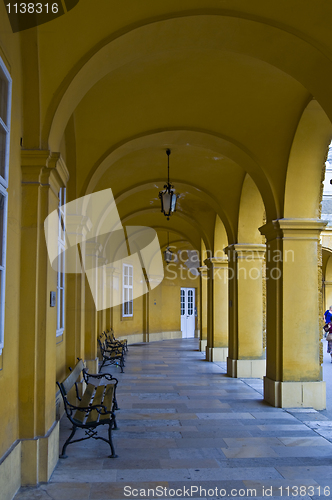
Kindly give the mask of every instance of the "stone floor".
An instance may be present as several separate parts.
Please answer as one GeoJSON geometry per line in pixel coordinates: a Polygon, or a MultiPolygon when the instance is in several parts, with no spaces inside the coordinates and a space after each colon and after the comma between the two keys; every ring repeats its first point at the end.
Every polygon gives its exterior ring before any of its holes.
{"type": "MultiPolygon", "coordinates": [[[[22,488],[14,500],[107,500],[131,498],[188,498],[215,499],[229,496],[235,498],[259,498],[283,496],[319,499],[329,496],[332,491],[332,423],[324,413],[310,409],[276,409],[265,404],[262,398],[262,380],[256,380],[227,378],[224,363],[208,363],[198,349],[198,342],[195,338],[131,345],[126,359],[125,374],[116,368],[109,370],[119,379],[118,400],[120,410],[116,412],[119,429],[113,432],[113,439],[118,459],[107,458],[110,452],[108,445],[101,441],[90,440],[68,446],[66,460],[60,460],[48,484],[43,484],[36,488],[22,488]]],[[[69,423],[63,418],[61,422],[61,444],[69,434],[69,423]]]]}

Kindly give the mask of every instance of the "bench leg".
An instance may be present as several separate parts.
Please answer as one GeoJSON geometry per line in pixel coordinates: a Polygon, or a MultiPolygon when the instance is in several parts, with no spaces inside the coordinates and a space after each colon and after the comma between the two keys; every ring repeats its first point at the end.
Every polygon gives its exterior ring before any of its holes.
{"type": "Polygon", "coordinates": [[[65,453],[66,449],[72,438],[75,435],[77,428],[76,426],[73,426],[72,431],[70,435],[66,441],[62,449],[62,452],[59,458],[60,458],[64,459],[68,457],[67,456],[65,453]]]}
{"type": "Polygon", "coordinates": [[[110,445],[111,449],[112,455],[109,456],[109,458],[115,458],[118,456],[115,454],[115,450],[112,441],[111,430],[112,432],[112,425],[116,425],[115,419],[112,419],[109,424],[108,435],[109,440],[108,441],[110,445]]]}

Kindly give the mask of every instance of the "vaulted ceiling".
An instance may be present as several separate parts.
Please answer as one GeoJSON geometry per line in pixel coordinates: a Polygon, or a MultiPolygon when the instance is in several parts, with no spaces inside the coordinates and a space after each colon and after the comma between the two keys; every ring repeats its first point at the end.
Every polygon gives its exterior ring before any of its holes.
{"type": "MultiPolygon", "coordinates": [[[[216,216],[223,222],[230,242],[237,241],[241,197],[245,178],[249,175],[256,186],[260,205],[263,201],[268,220],[283,216],[286,177],[292,145],[302,114],[313,98],[331,120],[332,43],[331,32],[332,8],[331,3],[296,0],[190,0],[159,2],[150,0],[118,2],[114,0],[81,0],[73,10],[54,21],[21,33],[23,56],[37,50],[38,56],[30,68],[30,79],[26,92],[31,94],[30,103],[35,103],[34,92],[38,92],[39,120],[24,133],[25,147],[42,147],[63,153],[70,173],[71,198],[107,188],[112,188],[121,218],[125,223],[155,227],[165,244],[167,231],[171,229],[174,239],[187,240],[189,247],[200,249],[202,238],[207,248],[213,248],[216,216]],[[168,222],[160,212],[158,193],[166,182],[167,168],[166,148],[170,148],[171,181],[180,195],[177,212],[168,222]]],[[[32,109],[26,104],[25,114],[31,116],[32,109]]]]}

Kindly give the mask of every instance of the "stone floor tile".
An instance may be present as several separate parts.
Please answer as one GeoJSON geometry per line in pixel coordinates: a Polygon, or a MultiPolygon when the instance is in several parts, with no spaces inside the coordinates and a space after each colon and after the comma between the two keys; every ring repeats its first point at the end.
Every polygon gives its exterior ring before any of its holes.
{"type": "MultiPolygon", "coordinates": [[[[104,469],[120,470],[127,469],[154,469],[152,468],[158,469],[162,468],[161,465],[161,460],[155,459],[141,458],[143,457],[139,456],[136,459],[132,458],[133,459],[126,458],[128,457],[118,458],[115,460],[104,461],[102,467],[104,469]]],[[[164,460],[170,460],[169,459],[162,459],[164,460]]],[[[136,455],[139,455],[137,452],[136,455]]]]}
{"type": "Polygon", "coordinates": [[[183,438],[179,440],[176,440],[176,447],[181,448],[209,448],[209,447],[213,448],[218,447],[222,448],[226,448],[226,445],[223,439],[219,438],[183,438]]]}
{"type": "Polygon", "coordinates": [[[234,447],[263,446],[263,445],[268,446],[278,446],[278,445],[282,446],[283,444],[278,438],[270,437],[251,437],[249,438],[245,437],[240,437],[236,438],[223,438],[228,447],[234,447]]]}
{"type": "Polygon", "coordinates": [[[332,452],[330,447],[326,446],[287,446],[281,447],[282,446],[272,447],[279,457],[324,457],[332,459],[332,452]]]}
{"type": "MultiPolygon", "coordinates": [[[[40,490],[46,493],[45,499],[52,500],[89,500],[90,496],[91,489],[91,485],[88,483],[73,483],[62,483],[61,484],[55,483],[40,486],[40,490]]],[[[30,490],[31,497],[26,497],[26,500],[33,500],[36,498],[32,495],[32,491],[30,490]]],[[[14,498],[17,499],[24,500],[18,496],[14,498]]],[[[44,500],[44,497],[39,497],[43,500],[44,500]]]]}
{"type": "Polygon", "coordinates": [[[166,460],[164,459],[160,460],[161,467],[165,469],[170,469],[177,468],[181,469],[196,468],[200,469],[213,468],[220,468],[220,466],[216,460],[206,459],[201,458],[199,459],[191,457],[192,458],[178,459],[170,459],[166,460]]]}
{"type": "Polygon", "coordinates": [[[239,470],[243,467],[273,467],[277,468],[279,466],[300,466],[302,465],[299,459],[291,457],[290,458],[284,457],[253,457],[251,458],[228,458],[226,459],[216,458],[216,460],[220,465],[222,467],[238,468],[239,470]]]}
{"type": "MultiPolygon", "coordinates": [[[[77,456],[68,455],[67,459],[63,460],[59,460],[56,470],[53,474],[58,471],[69,471],[70,469],[89,470],[100,470],[103,466],[105,459],[103,458],[94,458],[92,461],[90,457],[82,457],[81,451],[77,456]]],[[[66,449],[69,453],[70,448],[66,449]]]]}
{"type": "MultiPolygon", "coordinates": [[[[46,491],[40,488],[24,487],[20,489],[20,490],[15,497],[15,500],[50,500],[51,498],[46,491]]],[[[88,493],[86,494],[89,494],[89,490],[88,493]]]]}
{"type": "Polygon", "coordinates": [[[286,446],[321,446],[325,446],[329,447],[332,452],[332,445],[325,439],[321,437],[317,436],[314,437],[306,438],[280,437],[279,440],[286,446]]]}
{"type": "Polygon", "coordinates": [[[172,481],[170,480],[179,481],[186,481],[191,479],[188,469],[147,469],[129,470],[125,470],[117,471],[116,481],[123,481],[127,483],[133,481],[172,481]]]}
{"type": "Polygon", "coordinates": [[[222,448],[223,452],[227,458],[245,458],[268,457],[279,457],[276,453],[271,447],[267,446],[257,446],[253,445],[255,446],[250,446],[234,447],[226,449],[222,448]]]}
{"type": "Polygon", "coordinates": [[[285,479],[300,479],[304,477],[308,478],[309,477],[316,480],[323,480],[321,479],[328,480],[326,479],[332,480],[332,469],[330,465],[323,465],[319,466],[300,466],[292,467],[288,466],[288,467],[281,466],[275,467],[285,479]]]}
{"type": "Polygon", "coordinates": [[[222,453],[221,448],[204,448],[198,449],[192,448],[179,448],[177,449],[170,449],[169,454],[170,458],[174,460],[181,459],[199,459],[210,458],[208,459],[214,458],[218,459],[219,458],[225,458],[225,455],[222,453]]]}
{"type": "Polygon", "coordinates": [[[301,423],[297,423],[293,423],[288,425],[289,424],[281,425],[272,425],[274,424],[266,425],[260,425],[258,426],[260,430],[267,431],[308,431],[308,426],[305,425],[301,423]]]}
{"type": "Polygon", "coordinates": [[[250,433],[252,437],[265,437],[267,436],[272,438],[287,437],[301,438],[305,437],[306,438],[310,438],[314,436],[312,432],[308,427],[307,430],[293,431],[261,431],[260,429],[254,428],[250,430],[250,433]]]}
{"type": "MultiPolygon", "coordinates": [[[[137,426],[138,427],[142,427],[142,426],[146,427],[167,426],[179,426],[180,424],[179,420],[155,419],[153,420],[148,418],[146,419],[141,419],[136,421],[134,418],[128,419],[124,418],[122,419],[117,419],[117,420],[119,427],[124,425],[127,427],[132,426],[133,428],[137,426]]],[[[192,420],[188,420],[192,425],[192,420]]]]}
{"type": "Polygon", "coordinates": [[[256,418],[249,413],[239,413],[241,412],[233,413],[232,413],[228,411],[224,413],[197,413],[197,418],[201,419],[208,420],[210,419],[215,420],[219,419],[224,420],[224,419],[229,420],[235,419],[238,420],[243,419],[248,420],[256,418]]]}
{"type": "Polygon", "coordinates": [[[259,419],[271,419],[272,421],[275,419],[281,419],[279,418],[289,421],[296,422],[296,418],[292,415],[282,410],[279,412],[262,411],[260,412],[251,412],[251,414],[254,418],[259,419]]]}
{"type": "Polygon", "coordinates": [[[113,470],[97,470],[93,469],[89,470],[87,469],[83,470],[70,468],[70,470],[56,469],[53,473],[51,477],[51,483],[84,483],[88,479],[89,483],[100,482],[110,482],[115,481],[116,477],[116,472],[113,470]]]}
{"type": "Polygon", "coordinates": [[[133,438],[120,438],[115,441],[117,446],[117,450],[121,453],[120,449],[131,448],[136,448],[137,450],[150,448],[154,449],[155,448],[173,448],[177,446],[175,439],[146,439],[142,437],[141,439],[133,438]]]}
{"type": "Polygon", "coordinates": [[[240,471],[235,468],[206,469],[197,471],[193,469],[188,469],[192,480],[232,480],[230,479],[239,480],[253,480],[257,479],[263,481],[275,479],[282,479],[281,475],[275,468],[269,467],[257,467],[253,468],[242,468],[240,471]]]}
{"type": "Polygon", "coordinates": [[[151,426],[148,431],[148,427],[144,432],[128,432],[124,429],[117,432],[117,439],[141,439],[141,438],[149,440],[153,439],[156,440],[165,439],[169,439],[182,438],[182,433],[178,432],[156,431],[152,432],[151,426]]]}

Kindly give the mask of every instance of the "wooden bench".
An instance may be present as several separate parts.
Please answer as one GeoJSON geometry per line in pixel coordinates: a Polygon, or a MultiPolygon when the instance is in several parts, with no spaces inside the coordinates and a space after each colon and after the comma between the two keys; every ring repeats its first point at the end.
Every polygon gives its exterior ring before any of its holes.
{"type": "Polygon", "coordinates": [[[116,339],[114,335],[113,329],[111,328],[110,332],[109,330],[102,332],[101,337],[100,335],[101,339],[104,336],[107,343],[110,347],[118,346],[123,348],[124,353],[125,355],[128,350],[127,339],[119,340],[116,339]]]}
{"type": "Polygon", "coordinates": [[[102,359],[100,370],[107,365],[115,365],[121,367],[121,373],[123,373],[124,361],[124,350],[123,346],[117,345],[113,345],[108,342],[106,338],[99,338],[98,341],[99,346],[102,359]]]}
{"type": "Polygon", "coordinates": [[[124,350],[124,352],[128,351],[127,339],[119,340],[118,340],[115,338],[113,329],[111,329],[110,336],[112,340],[112,342],[117,343],[123,346],[124,350]]]}
{"type": "Polygon", "coordinates": [[[110,458],[117,458],[112,441],[112,430],[117,428],[114,410],[118,409],[116,398],[116,387],[118,382],[110,373],[89,374],[84,367],[83,360],[79,361],[69,375],[62,383],[56,382],[60,390],[64,405],[66,415],[72,424],[72,431],[70,435],[63,446],[60,458],[67,458],[65,452],[68,445],[75,442],[86,440],[90,438],[103,440],[110,445],[111,453],[110,458]],[[80,397],[78,391],[77,381],[82,375],[87,385],[84,394],[80,397]],[[108,425],[108,439],[97,435],[97,427],[103,425],[108,425]],[[68,394],[75,384],[76,394],[79,404],[73,404],[68,399],[68,394]],[[86,437],[74,440],[72,440],[78,428],[84,429],[86,437]]]}

